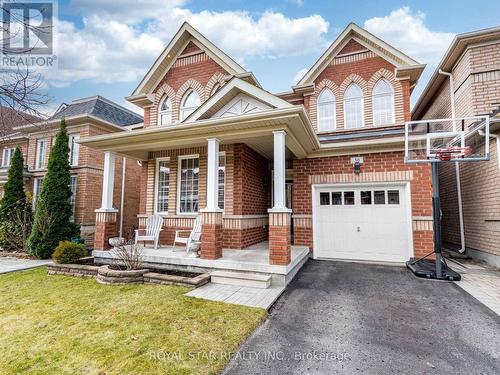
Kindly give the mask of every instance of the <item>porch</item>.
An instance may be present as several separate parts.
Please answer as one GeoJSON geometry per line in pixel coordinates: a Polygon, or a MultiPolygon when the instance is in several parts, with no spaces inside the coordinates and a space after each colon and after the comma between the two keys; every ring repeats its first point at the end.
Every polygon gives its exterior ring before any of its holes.
{"type": "MultiPolygon", "coordinates": [[[[298,271],[308,259],[309,255],[309,249],[305,246],[290,246],[291,260],[289,264],[285,265],[275,265],[269,264],[269,246],[268,242],[262,242],[242,250],[236,249],[223,249],[221,258],[215,259],[211,259],[195,258],[187,255],[185,248],[181,247],[164,246],[157,249],[147,246],[143,248],[143,255],[145,266],[158,269],[194,272],[230,271],[253,274],[270,275],[272,280],[272,286],[286,286],[293,278],[298,271]]],[[[117,260],[112,252],[108,250],[94,250],[93,255],[97,264],[108,264],[117,260]]]]}

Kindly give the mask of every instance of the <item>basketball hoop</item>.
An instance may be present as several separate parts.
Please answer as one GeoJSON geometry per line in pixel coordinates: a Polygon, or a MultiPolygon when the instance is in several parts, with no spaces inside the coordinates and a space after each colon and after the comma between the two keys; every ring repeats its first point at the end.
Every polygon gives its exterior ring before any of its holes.
{"type": "Polygon", "coordinates": [[[432,151],[440,161],[449,161],[453,159],[456,159],[470,157],[472,154],[472,147],[468,146],[464,147],[451,147],[440,149],[436,149],[432,151]]]}

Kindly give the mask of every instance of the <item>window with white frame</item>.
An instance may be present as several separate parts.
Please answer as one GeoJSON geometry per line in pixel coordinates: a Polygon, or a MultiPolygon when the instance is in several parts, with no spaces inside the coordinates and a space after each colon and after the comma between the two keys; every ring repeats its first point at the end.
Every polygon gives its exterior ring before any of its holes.
{"type": "Polygon", "coordinates": [[[70,166],[77,166],[78,164],[79,152],[79,145],[76,141],[80,140],[80,134],[72,134],[68,136],[69,140],[69,149],[70,147],[69,160],[70,166]]]}
{"type": "Polygon", "coordinates": [[[219,153],[219,160],[218,183],[218,207],[223,210],[225,206],[225,186],[226,164],[226,160],[225,153],[219,153]]]}
{"type": "Polygon", "coordinates": [[[374,125],[376,126],[390,124],[394,123],[394,97],[393,90],[391,85],[388,81],[384,79],[380,79],[375,85],[372,93],[373,113],[374,125]]]}
{"type": "Polygon", "coordinates": [[[178,189],[179,193],[178,198],[178,213],[183,214],[198,213],[199,195],[199,156],[183,156],[179,158],[179,166],[178,189]]]}
{"type": "Polygon", "coordinates": [[[201,103],[200,98],[196,91],[192,90],[191,90],[186,93],[186,94],[181,102],[180,115],[180,117],[181,121],[185,119],[199,107],[201,103]]]}
{"type": "Polygon", "coordinates": [[[364,123],[363,114],[363,93],[360,87],[356,84],[352,83],[345,92],[344,97],[344,113],[345,129],[351,129],[363,127],[364,123]]]}
{"type": "Polygon", "coordinates": [[[39,139],[37,140],[36,159],[36,168],[39,169],[45,168],[45,163],[47,147],[47,139],[39,139]]]}
{"type": "Polygon", "coordinates": [[[318,130],[319,132],[332,131],[336,129],[336,102],[335,97],[332,91],[328,88],[324,88],[320,93],[318,97],[317,104],[317,116],[318,130]]]}
{"type": "Polygon", "coordinates": [[[156,193],[155,212],[158,213],[164,214],[168,213],[169,186],[170,176],[170,162],[169,158],[161,158],[156,160],[156,184],[155,189],[156,193]]]}
{"type": "Polygon", "coordinates": [[[172,103],[170,97],[166,96],[162,101],[160,107],[159,115],[160,119],[160,125],[168,125],[172,123],[172,103]]]}
{"type": "Polygon", "coordinates": [[[15,148],[5,148],[3,149],[2,162],[2,167],[8,167],[10,166],[12,157],[15,151],[15,148]]]}
{"type": "Polygon", "coordinates": [[[41,193],[44,177],[35,177],[33,181],[33,196],[32,200],[33,206],[33,210],[36,206],[36,203],[41,193]]]}
{"type": "Polygon", "coordinates": [[[76,206],[76,201],[77,181],[77,177],[76,175],[72,175],[71,177],[70,175],[70,185],[71,195],[69,199],[69,202],[71,206],[72,210],[72,214],[70,218],[71,221],[74,221],[75,210],[76,206]]]}

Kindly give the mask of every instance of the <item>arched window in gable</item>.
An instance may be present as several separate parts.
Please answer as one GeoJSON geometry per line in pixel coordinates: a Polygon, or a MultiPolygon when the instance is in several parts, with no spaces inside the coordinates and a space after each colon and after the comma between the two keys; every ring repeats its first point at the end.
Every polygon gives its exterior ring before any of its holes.
{"type": "Polygon", "coordinates": [[[372,93],[373,113],[374,125],[377,126],[390,124],[394,124],[394,96],[393,89],[389,82],[384,79],[380,79],[375,85],[372,93]]]}
{"type": "Polygon", "coordinates": [[[317,104],[317,116],[318,132],[323,132],[332,131],[336,129],[336,99],[332,91],[328,88],[324,88],[320,93],[318,97],[317,104]]]}
{"type": "Polygon", "coordinates": [[[192,113],[200,106],[201,102],[200,98],[197,92],[193,90],[189,90],[184,96],[184,97],[181,102],[180,113],[180,117],[181,121],[185,119],[192,113]]]}
{"type": "Polygon", "coordinates": [[[160,118],[159,124],[162,125],[168,125],[172,123],[172,103],[170,97],[166,96],[165,96],[161,102],[160,106],[159,115],[159,120],[160,118]]]}
{"type": "Polygon", "coordinates": [[[359,128],[364,126],[363,99],[363,93],[360,87],[357,84],[353,83],[346,89],[344,96],[344,116],[345,128],[350,129],[359,128]]]}

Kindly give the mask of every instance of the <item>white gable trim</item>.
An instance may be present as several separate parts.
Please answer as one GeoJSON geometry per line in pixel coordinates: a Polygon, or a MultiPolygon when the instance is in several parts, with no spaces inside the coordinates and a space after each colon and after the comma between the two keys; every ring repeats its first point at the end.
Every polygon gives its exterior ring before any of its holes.
{"type": "Polygon", "coordinates": [[[260,102],[263,103],[271,108],[289,108],[294,106],[286,101],[264,90],[238,78],[234,77],[224,86],[220,90],[204,103],[195,111],[182,122],[192,122],[199,119],[211,108],[233,89],[237,89],[260,102]]]}
{"type": "MultiPolygon", "coordinates": [[[[224,68],[229,74],[245,73],[247,71],[205,37],[186,22],[184,23],[155,62],[143,79],[134,91],[131,96],[134,96],[145,93],[150,93],[144,91],[145,86],[149,84],[155,72],[160,68],[162,63],[168,58],[172,58],[165,72],[169,70],[179,54],[182,53],[187,45],[191,40],[211,58],[224,68]],[[186,36],[186,34],[190,35],[187,41],[183,43],[174,57],[169,56],[170,52],[178,45],[181,39],[186,36]]],[[[158,82],[155,82],[154,89],[158,82]]]]}
{"type": "MultiPolygon", "coordinates": [[[[254,98],[244,94],[245,93],[241,93],[237,95],[228,103],[221,109],[212,116],[212,118],[231,117],[231,116],[224,116],[228,110],[236,104],[241,101],[243,103],[247,103],[257,110],[252,110],[251,113],[261,112],[266,110],[273,109],[269,106],[259,101],[254,98]]],[[[246,114],[251,112],[243,112],[233,115],[233,116],[246,114]]]]}
{"type": "Polygon", "coordinates": [[[316,77],[321,73],[328,64],[336,51],[340,51],[343,46],[352,38],[354,39],[365,47],[392,63],[397,67],[419,65],[419,63],[388,44],[367,31],[363,29],[354,23],[350,23],[322,55],[297,84],[296,86],[304,85],[313,82],[316,77]],[[397,63],[387,55],[384,54],[366,43],[361,43],[356,34],[372,42],[396,57],[402,60],[405,64],[397,63]]]}

